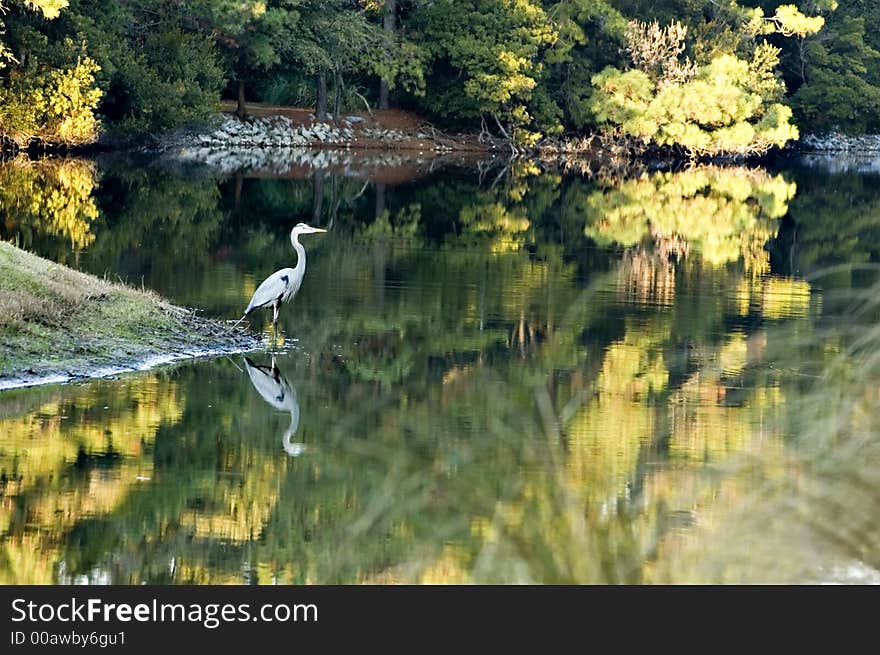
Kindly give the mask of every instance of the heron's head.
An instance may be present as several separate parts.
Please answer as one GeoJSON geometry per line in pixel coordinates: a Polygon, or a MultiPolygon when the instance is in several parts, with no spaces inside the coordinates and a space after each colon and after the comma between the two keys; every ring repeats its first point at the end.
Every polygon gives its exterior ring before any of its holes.
{"type": "Polygon", "coordinates": [[[327,232],[327,230],[320,228],[312,227],[305,223],[301,222],[292,228],[291,236],[303,234],[322,233],[327,232]]]}

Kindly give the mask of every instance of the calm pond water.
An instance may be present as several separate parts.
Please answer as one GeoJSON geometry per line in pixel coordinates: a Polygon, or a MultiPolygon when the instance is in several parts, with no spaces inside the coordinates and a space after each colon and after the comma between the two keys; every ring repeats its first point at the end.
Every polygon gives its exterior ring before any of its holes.
{"type": "MultiPolygon", "coordinates": [[[[265,275],[296,262],[287,233],[301,219],[330,229],[329,234],[303,237],[310,258],[303,288],[280,318],[280,349],[187,363],[114,379],[0,392],[0,583],[615,583],[880,581],[880,436],[874,262],[880,261],[880,176],[788,163],[776,170],[703,168],[615,180],[523,163],[375,168],[369,176],[344,167],[224,176],[155,162],[63,160],[0,165],[1,238],[82,270],[147,287],[214,318],[236,319],[265,275]]],[[[249,321],[268,341],[272,322],[266,314],[249,321]]]]}

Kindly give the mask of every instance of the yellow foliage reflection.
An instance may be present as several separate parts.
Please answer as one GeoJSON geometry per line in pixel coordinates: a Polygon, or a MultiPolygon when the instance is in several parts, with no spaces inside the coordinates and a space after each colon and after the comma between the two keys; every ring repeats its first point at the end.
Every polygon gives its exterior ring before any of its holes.
{"type": "Polygon", "coordinates": [[[772,320],[805,317],[811,312],[811,303],[816,302],[815,312],[821,310],[821,297],[813,295],[809,282],[791,278],[765,277],[763,278],[743,279],[739,282],[736,292],[740,315],[745,316],[753,312],[758,313],[766,319],[772,320]]]}
{"type": "Polygon", "coordinates": [[[493,253],[510,252],[515,252],[521,249],[524,243],[525,233],[530,229],[530,221],[526,216],[518,213],[505,203],[499,202],[486,202],[470,205],[462,209],[459,216],[468,238],[477,240],[481,243],[488,243],[489,248],[493,253]]]}
{"type": "Polygon", "coordinates": [[[182,412],[177,385],[152,375],[113,384],[98,383],[81,388],[67,387],[54,392],[36,408],[22,416],[0,419],[0,469],[7,481],[0,496],[0,582],[7,584],[21,582],[51,582],[52,565],[58,562],[64,533],[79,521],[111,512],[121,504],[136,487],[152,477],[153,460],[148,451],[160,426],[177,421],[182,412]],[[21,500],[26,500],[24,514],[17,509],[21,500]]]}
{"type": "Polygon", "coordinates": [[[777,232],[777,220],[787,212],[788,202],[795,196],[796,184],[787,182],[781,175],[772,176],[761,170],[734,168],[701,167],[678,173],[661,172],[622,182],[609,189],[597,191],[590,195],[586,204],[587,217],[586,234],[601,245],[618,244],[627,247],[634,246],[647,238],[657,244],[660,249],[677,240],[682,240],[688,245],[684,252],[679,245],[675,254],[687,254],[687,249],[700,254],[704,262],[716,266],[743,258],[747,270],[760,274],[768,271],[769,259],[762,246],[777,232]]]}
{"type": "Polygon", "coordinates": [[[90,229],[99,212],[92,195],[97,185],[97,169],[93,162],[75,159],[29,161],[22,156],[0,164],[0,217],[4,238],[17,241],[26,247],[35,239],[48,236],[66,240],[77,250],[89,246],[96,238],[90,229]]]}
{"type": "Polygon", "coordinates": [[[675,269],[668,257],[642,248],[635,248],[625,254],[618,269],[617,284],[617,294],[620,301],[642,305],[652,305],[673,306],[676,288],[675,269]]]}
{"type": "Polygon", "coordinates": [[[139,459],[158,428],[165,421],[175,422],[182,414],[175,383],[150,376],[122,384],[87,387],[73,397],[58,396],[49,400],[26,416],[0,420],[0,432],[3,436],[3,452],[0,458],[3,468],[22,485],[28,486],[45,477],[57,477],[65,467],[75,462],[80,453],[114,454],[129,460],[139,459]]]}
{"type": "Polygon", "coordinates": [[[641,446],[652,437],[656,420],[654,407],[648,401],[650,394],[664,390],[668,384],[668,373],[660,346],[668,334],[668,327],[661,324],[648,326],[631,326],[622,340],[614,343],[607,349],[601,371],[596,382],[596,395],[573,419],[568,427],[569,451],[567,462],[571,478],[570,483],[577,493],[587,493],[592,501],[606,502],[626,493],[626,485],[634,470],[641,446]]]}
{"type": "Polygon", "coordinates": [[[284,460],[265,458],[252,451],[244,451],[241,455],[257,461],[230,462],[226,476],[218,482],[212,478],[204,482],[201,497],[207,499],[204,507],[184,512],[180,518],[181,524],[197,537],[219,539],[225,542],[241,543],[258,538],[275,507],[279,492],[277,486],[284,467],[284,460]]]}

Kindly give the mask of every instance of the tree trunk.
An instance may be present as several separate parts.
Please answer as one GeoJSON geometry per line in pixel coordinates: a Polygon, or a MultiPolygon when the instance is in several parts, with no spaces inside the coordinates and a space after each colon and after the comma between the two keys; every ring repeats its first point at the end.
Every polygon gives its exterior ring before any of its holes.
{"type": "Polygon", "coordinates": [[[313,193],[312,218],[312,222],[313,226],[321,226],[323,209],[324,189],[324,180],[323,173],[318,170],[314,170],[312,179],[313,193]]]}
{"type": "MultiPolygon", "coordinates": [[[[397,0],[385,0],[385,8],[383,22],[383,27],[389,42],[393,39],[396,28],[396,8],[397,0]]],[[[389,109],[389,88],[388,81],[384,78],[380,79],[379,98],[379,109],[389,109]]],[[[386,59],[390,56],[389,48],[386,45],[385,52],[386,59]]]]}
{"type": "Polygon", "coordinates": [[[377,182],[375,184],[375,195],[374,218],[379,219],[386,209],[386,184],[377,182]]]}
{"type": "Polygon", "coordinates": [[[323,71],[317,75],[317,98],[315,114],[317,120],[322,121],[326,119],[327,115],[327,90],[326,75],[323,71]]]}
{"type": "Polygon", "coordinates": [[[387,81],[384,79],[380,79],[379,98],[378,109],[389,109],[390,105],[389,100],[389,90],[387,81]]]}
{"type": "Polygon", "coordinates": [[[236,114],[238,117],[243,119],[246,115],[245,98],[245,85],[243,79],[239,79],[238,83],[237,104],[236,114]]]}
{"type": "MultiPolygon", "coordinates": [[[[374,253],[374,288],[377,292],[376,301],[380,312],[384,312],[384,308],[386,281],[386,276],[388,253],[388,243],[384,239],[374,244],[373,255],[374,253]]],[[[374,218],[377,220],[386,212],[387,204],[385,183],[375,182],[375,195],[374,218]]]]}
{"type": "Polygon", "coordinates": [[[238,170],[235,175],[234,192],[234,202],[233,213],[237,218],[240,214],[243,186],[243,174],[241,170],[238,170]]]}

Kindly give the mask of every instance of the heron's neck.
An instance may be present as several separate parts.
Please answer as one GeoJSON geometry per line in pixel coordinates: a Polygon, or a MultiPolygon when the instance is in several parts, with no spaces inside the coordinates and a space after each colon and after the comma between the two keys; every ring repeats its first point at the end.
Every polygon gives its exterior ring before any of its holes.
{"type": "Polygon", "coordinates": [[[291,442],[296,433],[298,428],[300,412],[299,405],[295,403],[290,412],[291,420],[289,426],[282,436],[282,442],[284,450],[290,455],[295,456],[301,453],[302,444],[291,442]]]}
{"type": "Polygon", "coordinates": [[[306,255],[305,250],[298,240],[299,234],[291,234],[291,242],[298,256],[297,262],[294,270],[298,272],[304,272],[306,265],[306,255]]]}

